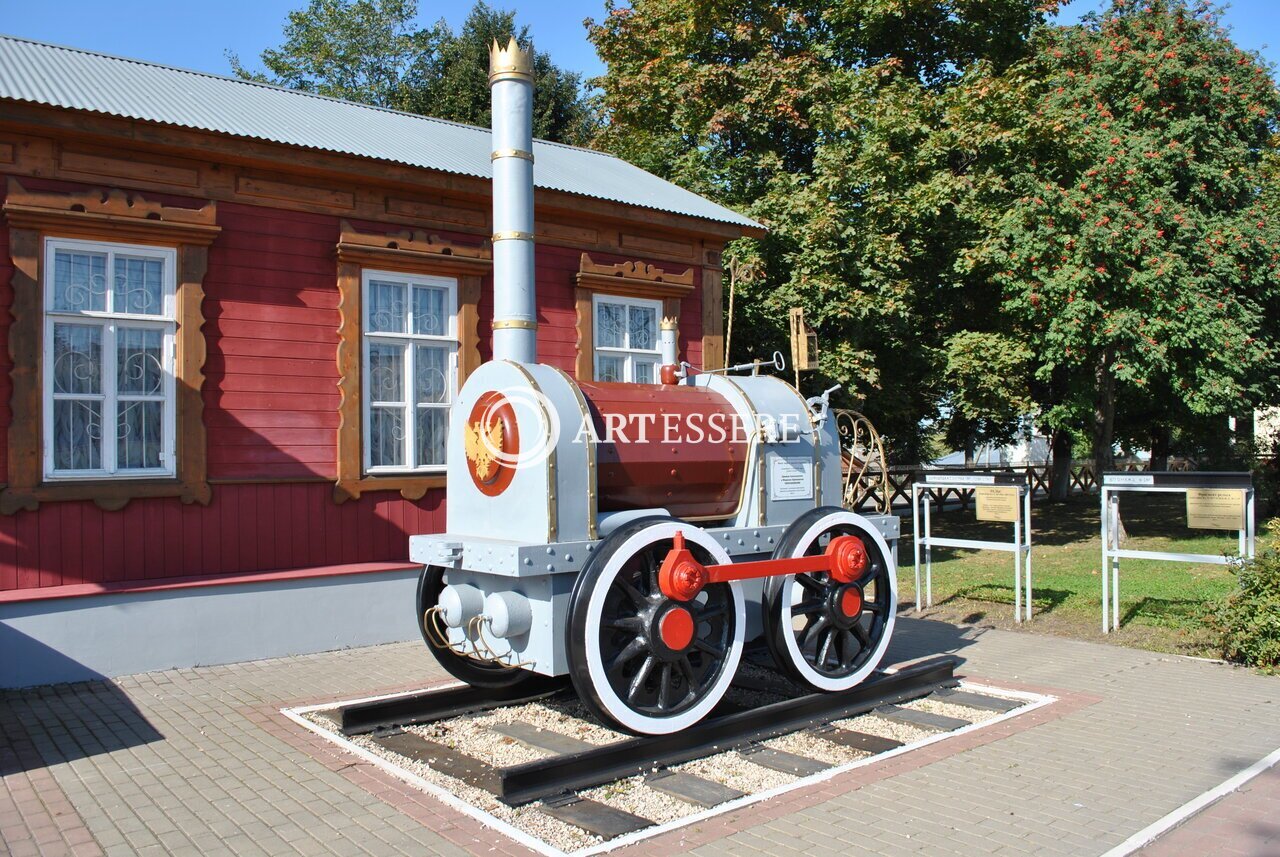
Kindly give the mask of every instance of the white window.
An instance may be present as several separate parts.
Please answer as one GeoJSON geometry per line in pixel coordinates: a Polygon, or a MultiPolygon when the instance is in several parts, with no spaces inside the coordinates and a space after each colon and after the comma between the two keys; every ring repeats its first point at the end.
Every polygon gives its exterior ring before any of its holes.
{"type": "Polygon", "coordinates": [[[364,470],[369,474],[442,470],[445,462],[449,407],[456,388],[457,321],[456,316],[457,281],[450,278],[419,276],[365,270],[362,277],[363,313],[363,358],[364,470]]]}
{"type": "Polygon", "coordinates": [[[44,281],[45,313],[43,356],[43,455],[46,479],[170,477],[175,473],[175,250],[154,247],[48,238],[45,247],[44,281]]]}
{"type": "Polygon", "coordinates": [[[657,368],[660,363],[660,348],[658,338],[659,321],[663,306],[661,301],[632,298],[619,298],[596,294],[594,298],[594,322],[593,326],[595,374],[596,381],[620,381],[650,384],[656,383],[657,368]]]}

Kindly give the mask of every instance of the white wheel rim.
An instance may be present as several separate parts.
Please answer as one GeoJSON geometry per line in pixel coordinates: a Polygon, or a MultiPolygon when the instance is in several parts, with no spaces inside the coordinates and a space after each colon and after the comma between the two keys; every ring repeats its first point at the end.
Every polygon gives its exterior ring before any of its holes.
{"type": "Polygon", "coordinates": [[[729,582],[734,614],[734,630],[720,674],[704,698],[687,710],[669,717],[652,717],[635,711],[614,691],[605,671],[599,636],[603,606],[612,583],[623,566],[640,548],[657,541],[673,538],[677,532],[683,533],[686,541],[705,549],[718,565],[732,562],[726,551],[699,528],[674,521],[656,523],[634,534],[612,553],[588,598],[584,648],[591,682],[600,703],[607,713],[619,723],[634,731],[646,734],[669,734],[688,727],[704,718],[721,699],[734,678],[743,650],[745,608],[740,583],[729,582]]]}
{"type": "Polygon", "coordinates": [[[791,555],[795,557],[802,556],[821,533],[837,525],[853,525],[864,531],[880,550],[886,564],[889,581],[888,614],[881,637],[871,655],[859,669],[847,676],[831,677],[818,672],[807,660],[801,651],[793,629],[792,601],[796,584],[794,575],[785,578],[778,593],[781,611],[779,627],[783,629],[784,644],[793,665],[811,686],[830,691],[846,690],[862,682],[878,665],[887,650],[895,622],[897,598],[896,569],[890,549],[880,532],[862,516],[847,512],[833,512],[818,520],[805,531],[791,555]]]}

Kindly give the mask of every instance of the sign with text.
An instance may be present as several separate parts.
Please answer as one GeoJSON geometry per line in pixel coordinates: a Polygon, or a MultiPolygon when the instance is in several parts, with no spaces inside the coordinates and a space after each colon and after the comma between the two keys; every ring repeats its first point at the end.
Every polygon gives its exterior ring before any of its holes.
{"type": "Polygon", "coordinates": [[[1019,492],[1017,487],[980,486],[975,489],[977,520],[1012,523],[1018,521],[1019,505],[1019,492]]]}
{"type": "Polygon", "coordinates": [[[814,474],[812,458],[788,458],[779,456],[772,459],[772,466],[770,476],[770,495],[772,500],[778,501],[802,499],[811,499],[814,495],[814,474]]]}
{"type": "Polygon", "coordinates": [[[1190,528],[1237,531],[1245,528],[1245,490],[1234,489],[1187,488],[1186,493],[1187,525],[1190,528]]]}

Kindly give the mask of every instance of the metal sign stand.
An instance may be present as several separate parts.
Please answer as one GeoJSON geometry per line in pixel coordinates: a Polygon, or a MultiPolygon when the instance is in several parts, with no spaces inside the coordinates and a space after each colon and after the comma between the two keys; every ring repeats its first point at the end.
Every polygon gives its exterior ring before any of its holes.
{"type": "Polygon", "coordinates": [[[913,533],[915,561],[916,609],[921,610],[921,548],[924,548],[925,580],[925,604],[932,607],[932,548],[936,546],[978,550],[995,550],[1013,553],[1015,578],[1015,620],[1020,623],[1025,618],[1030,620],[1032,612],[1031,531],[1031,492],[1026,475],[1018,473],[946,473],[924,472],[912,483],[913,533]],[[944,486],[951,488],[977,488],[994,486],[1016,488],[1018,493],[1017,513],[1013,522],[1012,543],[979,540],[933,537],[931,529],[931,507],[934,501],[930,489],[944,486]],[[923,535],[921,535],[921,489],[927,492],[923,504],[923,535]]]}
{"type": "Polygon", "coordinates": [[[1104,634],[1119,627],[1119,571],[1121,558],[1129,558],[1226,565],[1233,559],[1222,555],[1191,554],[1120,549],[1118,544],[1119,494],[1125,492],[1168,493],[1185,493],[1193,489],[1239,490],[1244,492],[1244,525],[1238,532],[1238,552],[1240,557],[1254,558],[1255,552],[1255,498],[1251,474],[1247,472],[1109,472],[1102,475],[1100,497],[1101,509],[1102,565],[1102,629],[1104,634]]]}

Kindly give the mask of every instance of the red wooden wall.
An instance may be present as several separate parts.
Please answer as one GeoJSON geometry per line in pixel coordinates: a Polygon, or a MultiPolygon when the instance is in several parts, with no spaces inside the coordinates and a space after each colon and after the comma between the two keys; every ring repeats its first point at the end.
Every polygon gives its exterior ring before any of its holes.
{"type": "MultiPolygon", "coordinates": [[[[442,530],[444,523],[444,491],[431,491],[420,501],[406,501],[397,492],[376,492],[336,505],[331,482],[336,472],[338,295],[335,247],[340,231],[339,217],[220,202],[217,215],[222,231],[210,250],[204,309],[208,354],[204,395],[212,501],[207,508],[168,498],[134,500],[118,512],[103,511],[90,502],[46,502],[36,511],[0,517],[0,591],[75,584],[138,581],[407,559],[408,535],[442,530]]],[[[581,250],[540,245],[537,252],[540,359],[573,373],[576,346],[574,290],[581,250]]],[[[10,423],[7,333],[12,292],[6,227],[0,225],[0,358],[0,475],[5,473],[6,434],[10,423]]],[[[698,290],[682,305],[681,336],[688,360],[700,364],[701,309],[698,290]]],[[[492,300],[491,282],[485,279],[480,308],[481,354],[487,356],[492,300]]],[[[77,186],[23,178],[28,189],[67,190],[77,186]]],[[[360,222],[361,231],[398,231],[402,225],[360,222]]],[[[170,204],[192,204],[180,198],[147,193],[170,204]]],[[[623,261],[593,252],[597,262],[623,261]]]]}

